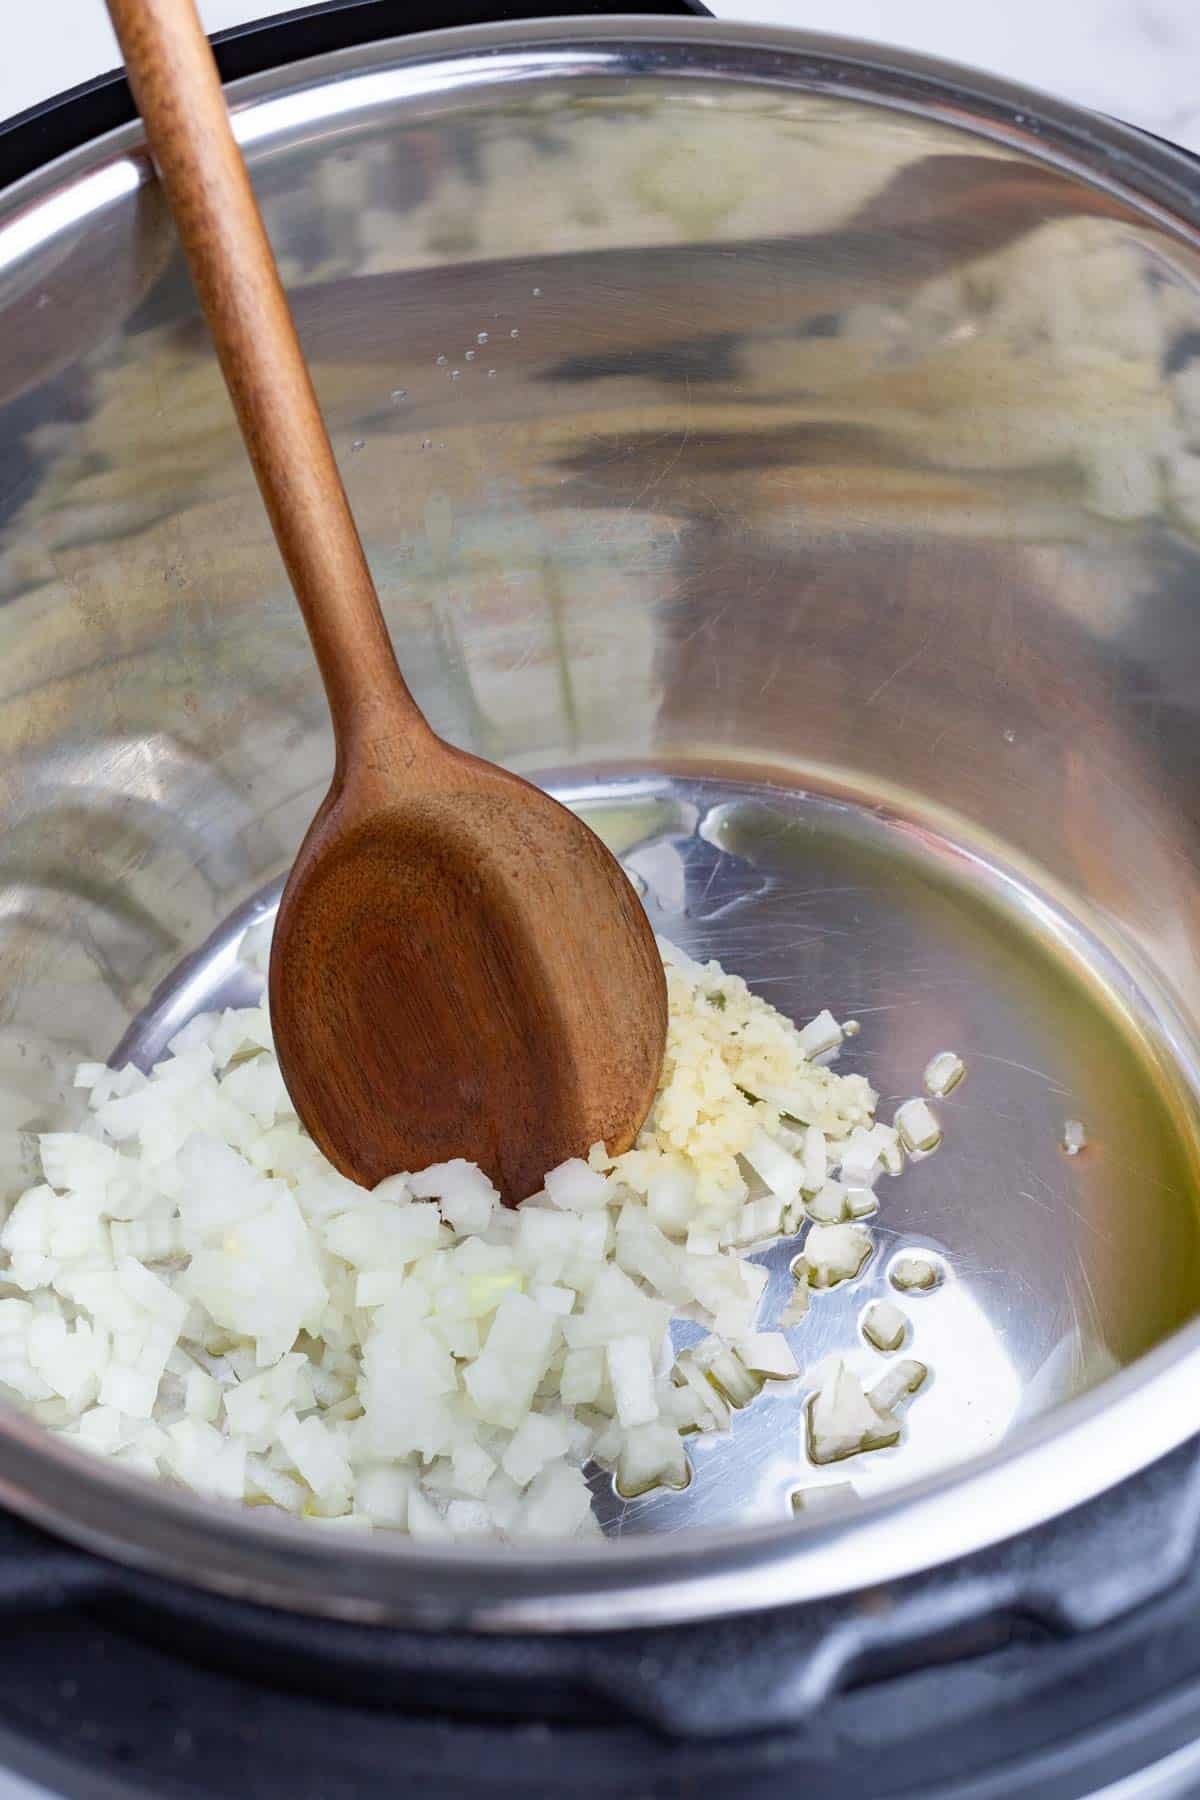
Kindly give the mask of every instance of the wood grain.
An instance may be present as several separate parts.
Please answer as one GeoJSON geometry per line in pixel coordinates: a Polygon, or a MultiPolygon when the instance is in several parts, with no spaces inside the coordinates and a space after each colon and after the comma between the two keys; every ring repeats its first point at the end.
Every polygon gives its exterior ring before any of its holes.
{"type": "Polygon", "coordinates": [[[544,1172],[601,1140],[616,1152],[631,1144],[654,1098],[667,1030],[665,980],[648,921],[622,869],[591,831],[556,802],[512,775],[444,744],[427,725],[400,672],[203,31],[191,0],[108,0],[136,98],[286,568],[306,622],[328,697],[337,745],[333,785],[303,844],[281,901],[270,967],[271,1010],[281,1067],[300,1118],[341,1171],[370,1186],[386,1175],[462,1155],[481,1164],[512,1204],[538,1189],[544,1172]]]}
{"type": "Polygon", "coordinates": [[[281,906],[271,966],[271,1013],[290,1091],[301,1115],[331,1160],[370,1186],[390,1172],[464,1155],[483,1166],[511,1203],[539,1190],[545,1171],[599,1142],[628,1148],[649,1109],[661,1066],[667,1014],[662,969],[642,908],[623,872],[599,840],[570,813],[518,779],[467,756],[448,751],[424,764],[420,786],[350,782],[331,796],[300,852],[281,906]]]}

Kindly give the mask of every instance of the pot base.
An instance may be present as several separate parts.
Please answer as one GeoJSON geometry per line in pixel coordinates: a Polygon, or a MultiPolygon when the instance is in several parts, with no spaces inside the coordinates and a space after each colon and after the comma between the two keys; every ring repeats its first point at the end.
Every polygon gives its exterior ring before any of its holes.
{"type": "MultiPolygon", "coordinates": [[[[700,960],[715,957],[800,1023],[825,1006],[861,1027],[844,1045],[837,1067],[864,1073],[879,1092],[881,1119],[921,1089],[924,1067],[939,1049],[958,1052],[967,1074],[950,1096],[932,1102],[945,1131],[940,1148],[878,1183],[873,1255],[856,1279],[813,1297],[808,1316],[788,1333],[802,1371],[832,1353],[844,1355],[869,1387],[890,1364],[862,1335],[862,1314],[873,1299],[892,1298],[909,1319],[901,1354],[927,1363],[932,1375],[908,1407],[900,1443],[818,1469],[804,1442],[809,1380],[769,1384],[722,1436],[693,1441],[691,1486],[622,1502],[605,1472],[595,1475],[596,1510],[608,1534],[777,1522],[791,1515],[795,1491],[848,1482],[866,1498],[992,1448],[1016,1423],[1044,1413],[1156,1344],[1200,1310],[1199,1146],[1187,1071],[1150,1003],[1101,943],[1036,888],[991,857],[894,808],[842,790],[683,772],[672,776],[620,770],[600,782],[553,775],[545,783],[597,828],[638,883],[655,928],[700,960]],[[931,1257],[940,1278],[929,1291],[898,1292],[889,1276],[903,1253],[931,1257]],[[1063,1142],[1068,1119],[1083,1123],[1087,1144],[1071,1155],[1063,1142]]],[[[249,1001],[258,985],[236,960],[242,930],[277,904],[278,883],[241,911],[166,983],[121,1042],[115,1059],[150,1064],[194,1011],[249,1001]]],[[[797,1237],[755,1253],[771,1272],[760,1317],[770,1329],[789,1297],[797,1237]]],[[[680,1341],[700,1331],[677,1324],[680,1341]]]]}

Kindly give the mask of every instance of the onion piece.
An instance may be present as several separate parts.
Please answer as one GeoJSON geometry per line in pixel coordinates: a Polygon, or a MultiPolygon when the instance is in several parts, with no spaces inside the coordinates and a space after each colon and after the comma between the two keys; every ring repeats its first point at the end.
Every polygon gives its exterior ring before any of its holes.
{"type": "Polygon", "coordinates": [[[898,1289],[905,1292],[932,1290],[942,1279],[941,1267],[932,1259],[922,1255],[907,1254],[898,1258],[889,1268],[889,1281],[898,1289]]]}
{"type": "Polygon", "coordinates": [[[526,1487],[547,1463],[566,1455],[570,1444],[570,1435],[565,1418],[530,1412],[514,1434],[503,1456],[502,1466],[506,1474],[521,1488],[526,1487]]]}
{"type": "Polygon", "coordinates": [[[437,1199],[442,1215],[461,1235],[480,1234],[486,1230],[500,1198],[498,1191],[480,1168],[462,1159],[456,1159],[427,1169],[405,1178],[410,1193],[419,1199],[437,1199]]]}
{"type": "MultiPolygon", "coordinates": [[[[47,1426],[134,1469],[344,1528],[407,1530],[419,1538],[574,1535],[595,1528],[581,1465],[588,1457],[617,1468],[621,1491],[688,1480],[681,1433],[724,1430],[767,1380],[795,1377],[795,1354],[782,1332],[758,1328],[768,1268],[734,1252],[815,1221],[809,1233],[815,1281],[846,1279],[871,1237],[849,1221],[876,1205],[870,1182],[902,1162],[896,1131],[872,1121],[876,1097],[862,1075],[837,1076],[823,1062],[843,1035],[828,1011],[798,1030],[732,974],[664,952],[671,1018],[663,1082],[635,1149],[612,1157],[601,1144],[547,1174],[545,1192],[509,1212],[482,1171],[460,1160],[392,1175],[367,1194],[334,1170],[300,1127],[281,1078],[265,1003],[189,1019],[151,1071],[82,1066],[76,1079],[90,1113],[82,1130],[50,1133],[40,1142],[44,1181],[18,1199],[0,1229],[0,1264],[13,1298],[0,1300],[0,1381],[47,1426]],[[674,1359],[667,1328],[675,1311],[711,1333],[674,1359]]],[[[802,1264],[781,1324],[796,1324],[808,1302],[809,1269],[802,1264]]],[[[261,917],[244,942],[249,967],[264,961],[272,927],[261,917]]]]}
{"type": "Polygon", "coordinates": [[[774,1379],[786,1379],[799,1375],[799,1369],[791,1348],[782,1332],[756,1332],[735,1345],[737,1355],[748,1371],[774,1379]]]}
{"type": "Polygon", "coordinates": [[[688,1485],[690,1471],[685,1450],[676,1431],[662,1424],[644,1424],[626,1432],[617,1465],[616,1490],[623,1499],[635,1498],[657,1486],[681,1489],[688,1485]]]}
{"type": "Polygon", "coordinates": [[[610,1340],[606,1347],[606,1362],[619,1422],[625,1428],[651,1424],[657,1420],[659,1411],[654,1386],[654,1373],[648,1341],[642,1336],[628,1336],[610,1340]]]}
{"type": "Polygon", "coordinates": [[[546,1175],[545,1191],[552,1205],[561,1210],[582,1213],[605,1207],[609,1192],[607,1179],[580,1159],[571,1159],[546,1175]]]}
{"type": "Polygon", "coordinates": [[[762,1378],[748,1368],[735,1349],[718,1337],[714,1336],[703,1341],[691,1353],[697,1365],[733,1408],[742,1408],[755,1398],[762,1386],[762,1378]]]}
{"type": "Polygon", "coordinates": [[[808,1449],[813,1462],[823,1464],[894,1443],[899,1437],[899,1423],[882,1416],[869,1400],[858,1378],[841,1359],[834,1357],[820,1373],[820,1381],[808,1407],[808,1449]]]}
{"type": "Polygon", "coordinates": [[[907,1320],[905,1314],[892,1302],[884,1299],[874,1301],[867,1307],[862,1320],[862,1330],[869,1343],[882,1352],[891,1352],[899,1348],[907,1332],[907,1320]]]}
{"type": "Polygon", "coordinates": [[[873,1251],[871,1233],[859,1223],[812,1226],[805,1241],[803,1255],[810,1286],[817,1289],[825,1289],[857,1276],[873,1251]]]}
{"type": "Polygon", "coordinates": [[[840,1048],[843,1038],[842,1028],[826,1008],[797,1032],[797,1038],[802,1054],[810,1060],[840,1048]]]}
{"type": "Polygon", "coordinates": [[[559,1394],[564,1405],[585,1405],[594,1403],[600,1395],[606,1372],[604,1351],[598,1347],[567,1349],[559,1379],[559,1394]]]}
{"type": "Polygon", "coordinates": [[[549,1362],[555,1340],[556,1322],[524,1295],[509,1291],[499,1304],[483,1351],[466,1369],[463,1382],[482,1419],[515,1430],[530,1410],[533,1396],[549,1362]]]}
{"type": "Polygon", "coordinates": [[[895,1117],[895,1127],[906,1150],[910,1152],[931,1153],[942,1141],[942,1131],[935,1114],[923,1098],[915,1097],[904,1102],[897,1111],[895,1117]]]}
{"type": "Polygon", "coordinates": [[[1076,1119],[1069,1119],[1064,1122],[1062,1134],[1062,1145],[1067,1155],[1076,1156],[1086,1147],[1088,1140],[1086,1130],[1082,1122],[1076,1119]]]}
{"type": "Polygon", "coordinates": [[[685,1353],[677,1359],[673,1372],[674,1379],[680,1388],[686,1389],[693,1403],[692,1416],[700,1430],[728,1431],[731,1425],[731,1413],[729,1405],[691,1354],[685,1353]]]}
{"type": "Polygon", "coordinates": [[[849,1212],[848,1196],[850,1191],[837,1181],[828,1180],[818,1190],[806,1197],[805,1205],[808,1216],[818,1224],[836,1224],[844,1222],[849,1212]]]}
{"type": "Polygon", "coordinates": [[[942,1051],[935,1054],[926,1065],[923,1076],[923,1085],[927,1093],[935,1097],[944,1097],[956,1087],[965,1074],[965,1066],[961,1058],[954,1051],[942,1051]]]}
{"type": "Polygon", "coordinates": [[[915,1394],[923,1385],[928,1375],[928,1370],[925,1364],[914,1359],[906,1359],[896,1364],[873,1386],[868,1395],[869,1402],[883,1418],[890,1419],[895,1408],[902,1400],[915,1394]]]}
{"type": "Polygon", "coordinates": [[[805,1165],[776,1142],[763,1131],[758,1131],[742,1151],[743,1156],[778,1200],[788,1203],[798,1197],[805,1179],[805,1165]]]}
{"type": "Polygon", "coordinates": [[[839,1481],[820,1484],[794,1490],[790,1496],[790,1504],[795,1515],[814,1516],[843,1510],[858,1500],[858,1493],[853,1483],[848,1481],[839,1481]]]}

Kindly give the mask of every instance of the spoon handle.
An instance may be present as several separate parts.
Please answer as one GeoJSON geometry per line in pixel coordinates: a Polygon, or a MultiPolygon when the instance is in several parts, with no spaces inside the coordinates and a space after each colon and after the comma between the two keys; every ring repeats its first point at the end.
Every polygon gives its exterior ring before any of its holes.
{"type": "Polygon", "coordinates": [[[192,0],[107,0],[131,84],[277,541],[316,654],[334,725],[339,767],[358,749],[384,751],[399,735],[405,739],[405,764],[432,734],[403,681],[241,152],[234,136],[215,61],[192,0]]]}

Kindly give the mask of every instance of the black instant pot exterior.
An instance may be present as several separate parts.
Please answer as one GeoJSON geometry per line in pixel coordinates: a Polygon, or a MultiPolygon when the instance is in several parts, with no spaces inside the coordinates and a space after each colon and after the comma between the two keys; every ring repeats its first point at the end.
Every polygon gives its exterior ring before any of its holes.
{"type": "MultiPolygon", "coordinates": [[[[1153,1769],[1155,1799],[1200,1792],[1200,1752],[1188,1754],[1200,1738],[1200,1445],[1192,1442],[1105,1497],[1006,1545],[850,1603],[823,1603],[709,1625],[582,1636],[512,1637],[404,1631],[314,1621],[211,1596],[89,1556],[0,1514],[0,1765],[71,1796],[223,1797],[239,1800],[354,1800],[396,1790],[434,1796],[581,1794],[639,1800],[680,1795],[933,1800],[1081,1800],[1153,1769]]],[[[561,13],[562,5],[466,0],[423,6],[405,0],[334,0],[216,40],[225,79],[412,30],[561,13]]],[[[107,76],[0,127],[0,187],[134,116],[124,78],[107,76]]],[[[692,0],[573,0],[572,13],[703,13],[692,0]]]]}
{"type": "MultiPolygon", "coordinates": [[[[317,1622],[209,1596],[72,1551],[10,1519],[0,1527],[0,1760],[66,1795],[358,1800],[403,1786],[433,1797],[578,1794],[640,1800],[678,1795],[940,1800],[1076,1800],[1159,1763],[1200,1737],[1200,1568],[1196,1564],[1200,1455],[1191,1444],[1097,1502],[1010,1544],[849,1605],[830,1603],[702,1626],[586,1636],[508,1638],[411,1632],[317,1622]]],[[[1196,1792],[1189,1779],[1156,1795],[1196,1792]]]]}

